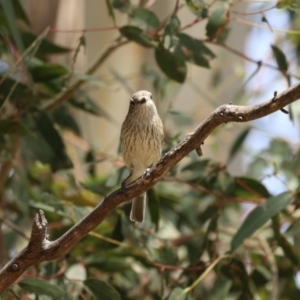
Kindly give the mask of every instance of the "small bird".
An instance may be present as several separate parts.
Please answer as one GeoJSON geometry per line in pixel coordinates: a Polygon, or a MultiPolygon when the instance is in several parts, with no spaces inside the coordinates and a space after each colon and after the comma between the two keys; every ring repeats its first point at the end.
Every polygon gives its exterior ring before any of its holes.
{"type": "MultiPolygon", "coordinates": [[[[162,122],[157,112],[156,106],[152,99],[152,94],[144,89],[133,94],[130,100],[129,110],[122,126],[120,138],[121,142],[122,154],[125,164],[131,174],[123,181],[122,186],[124,186],[134,181],[140,177],[159,160],[161,156],[162,144],[164,136],[162,122]]],[[[146,193],[144,193],[133,199],[130,217],[131,221],[143,222],[145,214],[146,197],[146,193]]]]}

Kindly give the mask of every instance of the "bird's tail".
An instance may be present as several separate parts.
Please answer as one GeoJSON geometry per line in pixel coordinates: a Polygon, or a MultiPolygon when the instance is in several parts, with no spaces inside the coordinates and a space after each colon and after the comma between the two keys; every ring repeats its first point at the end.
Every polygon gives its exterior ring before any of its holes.
{"type": "Polygon", "coordinates": [[[146,202],[146,193],[144,193],[140,195],[132,200],[132,206],[130,216],[130,220],[138,222],[143,222],[145,214],[146,202]]]}

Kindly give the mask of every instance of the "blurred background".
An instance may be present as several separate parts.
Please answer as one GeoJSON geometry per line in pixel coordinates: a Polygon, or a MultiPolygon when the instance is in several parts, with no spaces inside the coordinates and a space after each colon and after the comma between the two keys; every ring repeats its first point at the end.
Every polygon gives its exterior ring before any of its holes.
{"type": "MultiPolygon", "coordinates": [[[[164,124],[165,134],[164,152],[171,150],[221,104],[251,105],[267,100],[299,81],[300,25],[300,9],[297,1],[230,1],[88,0],[15,0],[11,2],[2,0],[0,21],[1,45],[1,135],[0,209],[0,267],[25,246],[30,235],[32,216],[37,209],[43,209],[47,215],[51,240],[57,238],[84,216],[110,192],[116,189],[127,173],[120,155],[119,135],[122,123],[127,113],[131,93],[143,89],[151,91],[164,124]]],[[[120,207],[87,237],[64,259],[32,268],[19,284],[15,284],[5,297],[28,296],[54,297],[43,282],[44,295],[33,288],[36,279],[50,279],[50,283],[61,288],[56,292],[73,299],[104,299],[102,292],[107,290],[113,299],[158,299],[173,299],[207,270],[211,271],[185,299],[296,299],[300,295],[297,279],[300,250],[298,208],[299,174],[299,105],[296,101],[290,107],[259,120],[247,123],[230,123],[217,128],[205,141],[201,159],[193,152],[169,172],[168,176],[148,192],[148,210],[146,222],[136,226],[128,220],[130,204],[120,207]],[[255,224],[256,217],[248,213],[274,197],[281,203],[272,213],[262,216],[264,222],[255,224]],[[215,261],[229,250],[236,255],[213,269],[215,261]],[[251,235],[259,229],[252,240],[251,235]]]]}

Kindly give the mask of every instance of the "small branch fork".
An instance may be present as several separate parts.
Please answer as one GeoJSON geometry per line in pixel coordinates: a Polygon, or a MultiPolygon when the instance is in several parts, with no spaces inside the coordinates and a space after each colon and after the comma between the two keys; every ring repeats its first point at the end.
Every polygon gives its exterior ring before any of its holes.
{"type": "Polygon", "coordinates": [[[210,115],[184,140],[173,149],[164,155],[161,159],[149,172],[146,176],[140,178],[132,184],[126,187],[123,192],[119,189],[110,194],[91,212],[62,236],[54,241],[49,241],[47,233],[47,221],[45,217],[44,212],[40,210],[36,215],[34,219],[30,241],[26,247],[6,264],[0,272],[0,295],[8,288],[31,266],[40,262],[58,259],[64,256],[85,236],[98,225],[119,205],[137,196],[151,187],[165,176],[167,172],[193,150],[198,149],[207,137],[215,128],[224,123],[233,122],[246,122],[261,118],[281,109],[300,98],[300,82],[279,94],[275,93],[273,98],[260,104],[245,106],[238,106],[230,104],[220,106],[210,115]]]}

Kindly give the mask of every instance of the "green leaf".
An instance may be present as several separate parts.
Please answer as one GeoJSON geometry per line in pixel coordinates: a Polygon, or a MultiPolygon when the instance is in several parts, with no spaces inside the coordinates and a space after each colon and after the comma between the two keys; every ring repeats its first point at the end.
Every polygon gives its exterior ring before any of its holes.
{"type": "Polygon", "coordinates": [[[22,20],[24,22],[29,26],[30,26],[30,22],[27,16],[25,11],[19,1],[20,0],[14,0],[12,1],[15,13],[17,17],[18,18],[22,20]]]}
{"type": "Polygon", "coordinates": [[[296,8],[294,9],[300,8],[300,4],[299,0],[278,0],[277,5],[276,3],[276,8],[280,8],[278,9],[285,8],[291,8],[289,9],[296,8]]]}
{"type": "MultiPolygon", "coordinates": [[[[70,50],[72,49],[60,46],[59,46],[45,39],[43,39],[40,44],[38,49],[37,53],[41,55],[54,54],[61,54],[66,53],[72,51],[70,50]]],[[[24,43],[24,46],[27,48],[36,40],[38,36],[33,34],[29,32],[23,32],[22,35],[22,39],[24,43]]]]}
{"type": "Polygon", "coordinates": [[[117,257],[112,254],[113,255],[102,256],[104,257],[91,258],[87,259],[86,264],[86,265],[97,269],[103,272],[109,273],[122,272],[131,268],[130,264],[125,260],[122,258],[117,257]]]}
{"type": "Polygon", "coordinates": [[[51,113],[51,115],[54,121],[62,127],[68,129],[69,129],[75,133],[76,134],[80,136],[80,129],[75,119],[71,113],[69,111],[67,106],[65,105],[61,105],[51,113]]]}
{"type": "Polygon", "coordinates": [[[112,17],[112,18],[115,22],[115,17],[113,7],[110,0],[106,0],[106,5],[108,12],[109,16],[112,17]]]}
{"type": "Polygon", "coordinates": [[[215,9],[210,16],[208,22],[206,26],[206,33],[207,37],[211,40],[215,39],[223,30],[228,21],[228,6],[227,8],[226,4],[215,9]]]}
{"type": "Polygon", "coordinates": [[[210,49],[205,46],[205,44],[198,40],[193,38],[186,34],[181,33],[176,36],[179,38],[179,42],[176,47],[175,49],[175,53],[190,62],[203,67],[209,68],[209,60],[216,58],[214,54],[210,49]]]}
{"type": "Polygon", "coordinates": [[[189,164],[182,168],[182,172],[185,171],[201,171],[205,169],[209,163],[211,161],[208,159],[202,159],[204,160],[199,160],[195,162],[193,162],[189,164]]]}
{"type": "MultiPolygon", "coordinates": [[[[35,208],[39,210],[43,210],[45,212],[52,213],[57,216],[59,216],[72,220],[70,214],[64,212],[62,209],[60,204],[56,203],[54,206],[52,202],[51,205],[46,204],[41,202],[36,202],[31,200],[30,199],[29,204],[31,208],[35,208]]],[[[43,195],[42,200],[46,202],[47,199],[49,202],[48,195],[43,195]]]]}
{"type": "Polygon", "coordinates": [[[155,55],[156,61],[160,68],[169,78],[174,80],[182,84],[185,80],[187,75],[187,67],[185,62],[183,58],[177,55],[172,53],[167,50],[162,48],[159,48],[155,50],[155,55]]]}
{"type": "Polygon", "coordinates": [[[185,294],[183,289],[179,287],[175,287],[177,288],[173,289],[168,299],[169,300],[185,300],[186,298],[186,294],[185,294]]]}
{"type": "Polygon", "coordinates": [[[239,288],[245,296],[241,296],[239,299],[253,299],[253,296],[250,290],[250,288],[252,283],[245,267],[244,262],[236,258],[233,257],[224,261],[223,261],[222,265],[220,269],[223,274],[228,278],[232,280],[233,284],[239,287],[239,288]]]}
{"type": "Polygon", "coordinates": [[[143,30],[151,30],[158,28],[160,24],[160,22],[156,14],[153,12],[149,10],[142,8],[135,8],[130,16],[130,24],[134,26],[138,27],[143,30]]]}
{"type": "Polygon", "coordinates": [[[281,226],[279,216],[277,213],[272,219],[272,226],[274,234],[274,237],[278,243],[278,244],[282,249],[285,255],[293,264],[298,266],[299,264],[299,258],[296,247],[291,243],[288,240],[281,232],[281,226]]]}
{"type": "Polygon", "coordinates": [[[189,9],[196,15],[201,18],[206,18],[208,13],[207,4],[202,0],[187,0],[185,1],[189,9]]]}
{"type": "Polygon", "coordinates": [[[251,198],[266,197],[266,198],[270,196],[270,194],[266,187],[260,182],[252,178],[240,177],[235,177],[235,185],[233,188],[233,193],[235,196],[242,197],[251,198]]]}
{"type": "Polygon", "coordinates": [[[84,73],[75,72],[73,75],[89,84],[94,86],[100,89],[104,89],[108,90],[109,89],[106,83],[102,81],[98,78],[88,74],[84,73]]]}
{"type": "Polygon", "coordinates": [[[64,66],[57,64],[50,64],[46,65],[47,64],[31,68],[30,71],[35,82],[44,82],[54,80],[60,78],[60,77],[68,74],[69,72],[64,66]]]}
{"type": "Polygon", "coordinates": [[[66,152],[65,146],[61,137],[54,125],[54,124],[49,115],[43,112],[36,115],[35,120],[36,128],[40,134],[40,135],[45,141],[48,145],[52,151],[53,155],[54,155],[51,161],[47,161],[46,163],[50,163],[53,171],[57,171],[58,170],[67,168],[71,168],[73,165],[71,161],[66,152]]]}
{"type": "Polygon", "coordinates": [[[300,218],[297,218],[290,226],[285,233],[285,235],[292,236],[293,236],[299,233],[300,231],[300,218]]]}
{"type": "Polygon", "coordinates": [[[25,48],[21,37],[19,29],[17,25],[15,12],[14,8],[13,1],[9,0],[1,0],[1,3],[7,18],[14,41],[20,53],[23,53],[25,48]]]}
{"type": "Polygon", "coordinates": [[[276,196],[268,198],[265,202],[259,205],[254,209],[252,211],[247,217],[236,233],[231,242],[231,247],[230,252],[235,251],[243,242],[246,238],[250,237],[253,233],[264,225],[268,221],[288,205],[292,203],[294,199],[293,195],[289,192],[285,192],[276,196]]]}
{"type": "Polygon", "coordinates": [[[272,50],[274,55],[279,69],[285,71],[289,70],[288,69],[288,63],[285,54],[281,51],[283,50],[279,49],[276,45],[271,45],[272,50]]]}
{"type": "Polygon", "coordinates": [[[156,192],[153,188],[152,188],[147,191],[148,200],[148,204],[151,220],[155,227],[156,232],[158,231],[160,215],[160,213],[159,198],[156,192]]]}
{"type": "Polygon", "coordinates": [[[120,295],[114,287],[108,283],[105,282],[95,278],[89,278],[84,281],[84,285],[90,290],[95,298],[93,299],[106,300],[121,300],[121,296],[120,295]]]}
{"type": "Polygon", "coordinates": [[[31,134],[32,136],[32,132],[25,126],[21,123],[17,121],[12,118],[10,118],[6,119],[0,120],[0,135],[9,134],[7,133],[15,132],[19,133],[21,135],[31,134]]]}
{"type": "Polygon", "coordinates": [[[113,0],[112,4],[114,8],[118,9],[123,12],[125,12],[129,9],[131,5],[130,0],[113,0]]]}
{"type": "Polygon", "coordinates": [[[121,34],[129,40],[133,41],[145,47],[155,47],[157,43],[154,40],[152,36],[146,33],[141,29],[137,27],[133,26],[124,26],[120,28],[120,30],[121,34]]]}
{"type": "Polygon", "coordinates": [[[55,299],[65,299],[65,294],[64,290],[59,287],[59,286],[49,283],[49,281],[38,278],[25,278],[20,281],[19,284],[21,288],[32,293],[34,293],[38,295],[46,295],[54,298],[55,299]]]}
{"type": "Polygon", "coordinates": [[[154,250],[153,251],[153,255],[155,260],[159,262],[164,264],[175,265],[178,263],[177,251],[174,248],[165,246],[154,250]]]}
{"type": "Polygon", "coordinates": [[[172,14],[167,23],[164,31],[164,35],[167,35],[171,36],[177,34],[180,30],[181,23],[180,20],[176,14],[172,14]]]}
{"type": "Polygon", "coordinates": [[[232,145],[230,151],[229,150],[229,155],[228,162],[232,161],[232,160],[236,155],[240,149],[244,142],[248,136],[250,132],[250,128],[248,128],[241,132],[241,133],[236,139],[232,145]]]}
{"type": "Polygon", "coordinates": [[[164,30],[163,41],[163,47],[166,49],[170,49],[173,45],[177,45],[178,41],[178,38],[175,36],[179,33],[181,24],[179,19],[176,14],[174,14],[169,18],[164,30]]]}
{"type": "Polygon", "coordinates": [[[112,118],[98,105],[87,95],[83,92],[78,92],[75,97],[73,97],[67,102],[70,104],[75,107],[84,111],[92,114],[98,116],[107,118],[108,120],[112,120],[112,118]]]}
{"type": "Polygon", "coordinates": [[[33,106],[41,101],[41,98],[45,98],[48,96],[47,95],[41,92],[35,92],[35,93],[26,85],[13,79],[14,78],[7,78],[1,83],[0,94],[0,108],[3,103],[8,95],[10,95],[10,99],[9,99],[12,103],[18,107],[22,102],[22,108],[26,107],[25,104],[27,105],[28,104],[33,106]]]}

